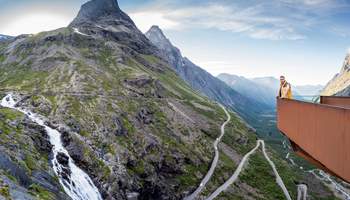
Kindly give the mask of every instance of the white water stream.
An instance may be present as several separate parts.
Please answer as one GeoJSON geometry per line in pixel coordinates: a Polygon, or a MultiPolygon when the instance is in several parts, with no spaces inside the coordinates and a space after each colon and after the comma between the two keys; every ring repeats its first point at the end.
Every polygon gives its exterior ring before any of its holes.
{"type": "Polygon", "coordinates": [[[74,200],[103,200],[97,188],[93,183],[89,176],[85,172],[75,165],[71,157],[69,156],[68,152],[64,147],[61,141],[61,134],[56,130],[49,127],[45,125],[44,121],[41,116],[33,113],[22,108],[16,107],[17,101],[16,103],[11,94],[10,94],[3,98],[1,102],[1,106],[13,109],[23,113],[34,122],[39,125],[44,127],[50,139],[50,142],[53,146],[53,154],[52,165],[55,172],[59,179],[60,184],[62,185],[65,192],[74,200]],[[57,161],[57,154],[63,154],[70,159],[69,160],[68,166],[71,172],[68,176],[69,180],[63,179],[62,174],[66,173],[67,169],[57,161]]]}

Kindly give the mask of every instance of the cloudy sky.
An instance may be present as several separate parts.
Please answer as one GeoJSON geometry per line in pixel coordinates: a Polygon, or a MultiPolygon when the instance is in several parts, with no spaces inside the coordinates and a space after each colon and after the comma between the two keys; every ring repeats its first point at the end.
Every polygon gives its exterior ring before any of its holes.
{"type": "MultiPolygon", "coordinates": [[[[202,0],[119,0],[120,7],[129,14],[141,30],[145,32],[153,24],[159,25],[171,41],[182,50],[184,55],[214,75],[225,72],[249,77],[286,75],[290,82],[297,85],[306,84],[326,84],[340,69],[346,54],[350,47],[350,1],[344,0],[202,0]]],[[[77,13],[81,4],[87,0],[15,0],[0,0],[0,34],[17,35],[23,33],[33,33],[53,29],[67,25],[77,13]]]]}

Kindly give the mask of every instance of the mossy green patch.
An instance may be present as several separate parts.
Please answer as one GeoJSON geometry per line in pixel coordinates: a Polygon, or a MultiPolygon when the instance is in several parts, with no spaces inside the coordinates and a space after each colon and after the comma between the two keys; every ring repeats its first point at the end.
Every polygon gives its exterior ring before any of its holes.
{"type": "Polygon", "coordinates": [[[0,195],[4,197],[5,198],[7,199],[5,200],[10,200],[11,198],[9,188],[8,186],[0,186],[0,195]]]}
{"type": "Polygon", "coordinates": [[[20,118],[24,116],[25,115],[17,111],[12,110],[14,109],[6,108],[0,108],[0,112],[3,116],[4,115],[5,118],[12,121],[18,118],[20,118]]]}
{"type": "MultiPolygon", "coordinates": [[[[240,180],[246,183],[254,188],[258,188],[260,193],[267,199],[270,200],[280,199],[284,199],[285,197],[281,189],[276,182],[276,179],[270,166],[261,153],[256,153],[251,156],[249,160],[249,164],[247,168],[243,171],[239,177],[240,180]]],[[[290,191],[291,195],[295,198],[295,189],[290,191]]],[[[285,182],[288,178],[290,179],[293,177],[283,177],[285,182]]]]}
{"type": "Polygon", "coordinates": [[[24,161],[26,165],[30,170],[34,170],[38,168],[37,165],[36,161],[37,162],[33,157],[32,155],[28,154],[26,154],[25,157],[24,161]]]}
{"type": "Polygon", "coordinates": [[[50,192],[42,187],[36,184],[31,184],[29,188],[29,192],[34,196],[41,200],[51,200],[55,199],[55,195],[50,192]]]}
{"type": "Polygon", "coordinates": [[[30,66],[25,66],[19,65],[15,63],[13,63],[3,67],[0,71],[0,77],[3,77],[0,81],[0,85],[2,85],[2,88],[7,88],[15,90],[30,91],[43,89],[45,85],[46,81],[46,79],[49,75],[48,72],[42,71],[37,71],[31,70],[30,66]]]}
{"type": "Polygon", "coordinates": [[[177,179],[179,182],[180,189],[185,189],[192,186],[198,185],[201,179],[202,178],[198,178],[194,175],[199,173],[205,175],[207,170],[208,170],[207,166],[203,165],[198,166],[190,165],[186,165],[185,167],[186,171],[185,173],[176,177],[176,181],[177,179]]]}
{"type": "Polygon", "coordinates": [[[5,55],[0,54],[0,63],[4,62],[6,58],[5,55]]]}

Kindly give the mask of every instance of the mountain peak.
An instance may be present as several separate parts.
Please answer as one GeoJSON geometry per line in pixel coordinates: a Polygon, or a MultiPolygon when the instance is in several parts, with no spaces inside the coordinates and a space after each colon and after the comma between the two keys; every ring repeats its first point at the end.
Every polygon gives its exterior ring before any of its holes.
{"type": "Polygon", "coordinates": [[[162,31],[158,25],[153,25],[148,32],[152,31],[162,33],[164,35],[162,31]]]}
{"type": "Polygon", "coordinates": [[[178,49],[175,47],[173,45],[170,41],[165,35],[160,27],[156,25],[153,25],[145,34],[148,39],[156,46],[161,50],[166,51],[176,51],[179,53],[180,53],[178,49]]]}
{"type": "Polygon", "coordinates": [[[88,23],[95,23],[101,20],[109,19],[113,19],[116,20],[121,19],[129,21],[131,21],[131,20],[120,8],[117,0],[90,0],[90,1],[81,6],[81,8],[77,16],[70,25],[71,27],[74,26],[79,26],[88,23]]]}
{"type": "MultiPolygon", "coordinates": [[[[170,44],[170,42],[166,37],[162,30],[161,30],[159,26],[155,25],[153,25],[146,33],[145,35],[150,39],[151,38],[155,39],[153,41],[156,40],[156,41],[170,44]]],[[[150,40],[152,41],[152,39],[150,40]]]]}
{"type": "Polygon", "coordinates": [[[350,52],[348,52],[345,59],[342,70],[341,69],[341,73],[347,72],[350,71],[350,52]]]}

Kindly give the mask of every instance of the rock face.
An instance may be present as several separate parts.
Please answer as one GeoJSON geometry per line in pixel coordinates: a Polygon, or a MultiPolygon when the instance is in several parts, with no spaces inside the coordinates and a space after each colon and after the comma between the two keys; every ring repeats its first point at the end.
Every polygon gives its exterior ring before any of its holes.
{"type": "Polygon", "coordinates": [[[342,68],[339,74],[335,75],[333,79],[328,83],[321,94],[321,95],[330,96],[328,95],[345,96],[350,96],[350,54],[348,53],[346,57],[342,68]]]}
{"type": "Polygon", "coordinates": [[[89,23],[96,23],[102,20],[108,19],[127,21],[133,24],[131,20],[125,13],[120,10],[118,3],[116,0],[94,0],[88,2],[82,6],[77,16],[70,25],[74,27],[89,23]]]}
{"type": "Polygon", "coordinates": [[[160,26],[155,26],[155,25],[151,27],[149,31],[145,33],[146,37],[157,47],[161,50],[162,57],[166,58],[170,65],[178,72],[180,76],[184,79],[186,78],[184,73],[183,72],[183,68],[185,67],[183,62],[184,60],[180,51],[177,47],[173,46],[169,39],[167,38],[159,27],[160,26]]]}
{"type": "Polygon", "coordinates": [[[156,53],[157,49],[152,46],[148,41],[146,37],[138,29],[134,23],[129,16],[122,11],[119,7],[117,0],[92,0],[82,5],[82,6],[76,18],[70,23],[69,27],[72,28],[78,32],[88,35],[92,35],[92,37],[101,37],[105,39],[114,40],[121,44],[125,44],[127,47],[131,47],[135,50],[147,54],[156,53]]]}
{"type": "Polygon", "coordinates": [[[161,50],[161,54],[173,68],[181,78],[187,82],[194,89],[199,91],[203,94],[207,96],[211,99],[217,101],[226,106],[231,108],[239,113],[243,118],[249,122],[254,122],[256,114],[261,112],[266,109],[270,108],[270,105],[248,98],[242,95],[224,83],[224,82],[213,76],[209,73],[193,63],[189,59],[182,56],[180,50],[176,47],[173,46],[169,40],[158,26],[152,26],[150,30],[146,34],[147,38],[156,46],[161,50]],[[247,105],[255,105],[253,107],[247,105]]]}

